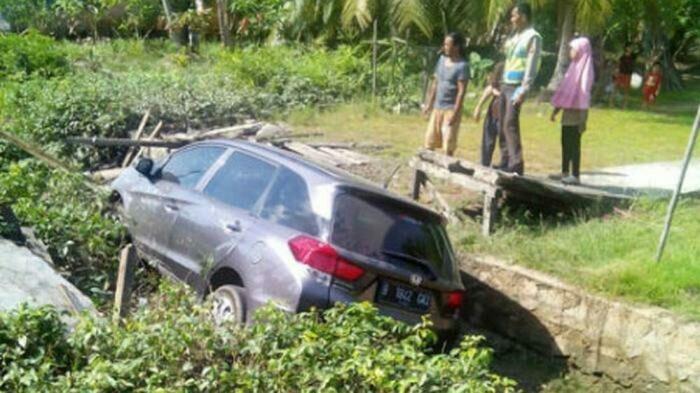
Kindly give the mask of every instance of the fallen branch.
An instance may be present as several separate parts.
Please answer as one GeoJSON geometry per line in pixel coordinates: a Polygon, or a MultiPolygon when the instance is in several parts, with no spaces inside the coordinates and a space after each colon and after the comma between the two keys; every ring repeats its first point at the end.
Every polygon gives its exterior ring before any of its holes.
{"type": "Polygon", "coordinates": [[[53,169],[60,169],[69,172],[77,172],[67,164],[62,162],[58,159],[53,157],[38,147],[29,142],[25,141],[18,137],[4,131],[0,131],[0,137],[15,145],[24,151],[53,169]]]}

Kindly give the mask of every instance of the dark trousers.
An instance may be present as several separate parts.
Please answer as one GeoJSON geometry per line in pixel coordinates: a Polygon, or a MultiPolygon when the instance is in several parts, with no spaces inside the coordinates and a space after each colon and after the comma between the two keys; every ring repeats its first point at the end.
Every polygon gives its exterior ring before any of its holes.
{"type": "Polygon", "coordinates": [[[501,89],[500,124],[501,130],[507,146],[501,146],[501,156],[504,163],[507,163],[505,170],[509,172],[514,172],[522,175],[524,172],[524,164],[520,132],[519,118],[521,105],[515,106],[512,97],[513,93],[517,87],[516,85],[507,85],[503,84],[501,89]]]}
{"type": "Polygon", "coordinates": [[[565,174],[572,173],[573,176],[578,178],[580,173],[581,137],[580,126],[562,126],[562,136],[561,140],[562,146],[562,173],[565,174]]]}
{"type": "MultiPolygon", "coordinates": [[[[483,129],[481,151],[481,165],[488,167],[491,166],[493,154],[497,140],[502,150],[505,145],[505,139],[500,129],[500,119],[494,116],[492,112],[492,105],[499,105],[499,100],[496,101],[490,105],[483,123],[483,129]]],[[[507,162],[502,158],[500,166],[506,166],[507,162]]]]}

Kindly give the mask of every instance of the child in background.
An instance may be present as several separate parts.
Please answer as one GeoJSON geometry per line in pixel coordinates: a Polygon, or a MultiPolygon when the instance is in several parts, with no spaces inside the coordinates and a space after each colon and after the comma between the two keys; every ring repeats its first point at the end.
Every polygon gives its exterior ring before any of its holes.
{"type": "MultiPolygon", "coordinates": [[[[481,165],[488,167],[491,163],[497,137],[502,151],[505,149],[505,141],[500,131],[499,117],[500,99],[501,94],[500,89],[500,82],[502,78],[504,64],[501,62],[494,66],[493,70],[489,76],[487,84],[477,105],[474,110],[473,115],[474,121],[479,122],[483,106],[489,98],[491,98],[483,125],[483,130],[481,152],[481,165]]],[[[502,156],[502,163],[506,163],[505,162],[502,156]]]]}
{"type": "Polygon", "coordinates": [[[660,63],[656,62],[653,66],[651,71],[645,75],[642,93],[643,93],[643,102],[645,109],[648,109],[650,105],[654,104],[659,94],[662,80],[662,71],[660,63]]]}

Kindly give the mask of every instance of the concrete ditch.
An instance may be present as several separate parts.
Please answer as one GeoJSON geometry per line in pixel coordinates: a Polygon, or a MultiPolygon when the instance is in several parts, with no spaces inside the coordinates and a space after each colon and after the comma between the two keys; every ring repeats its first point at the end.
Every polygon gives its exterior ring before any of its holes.
{"type": "Polygon", "coordinates": [[[628,304],[592,295],[539,272],[513,265],[491,258],[470,256],[462,258],[463,277],[469,294],[469,302],[464,311],[468,322],[473,326],[490,331],[512,340],[545,356],[564,360],[570,365],[586,373],[606,376],[634,391],[700,392],[700,323],[688,322],[666,310],[658,308],[628,304]]]}

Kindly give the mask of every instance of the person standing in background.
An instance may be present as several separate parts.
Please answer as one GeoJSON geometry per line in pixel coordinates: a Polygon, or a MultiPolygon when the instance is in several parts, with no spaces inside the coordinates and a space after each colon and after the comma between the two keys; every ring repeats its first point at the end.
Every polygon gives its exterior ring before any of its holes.
{"type": "MultiPolygon", "coordinates": [[[[636,54],[634,54],[631,45],[625,46],[623,55],[619,58],[618,67],[618,71],[616,77],[616,82],[615,84],[618,89],[622,91],[623,97],[623,110],[627,107],[628,98],[631,82],[632,75],[634,72],[634,68],[636,60],[636,54]]],[[[610,106],[612,106],[612,97],[610,101],[610,106]]]]}
{"type": "Polygon", "coordinates": [[[529,3],[519,3],[512,8],[510,20],[514,30],[513,35],[505,42],[505,62],[501,88],[500,125],[507,146],[501,149],[501,156],[506,166],[499,169],[523,175],[524,171],[524,163],[520,132],[520,111],[527,93],[531,89],[538,71],[540,61],[542,37],[531,25],[532,12],[529,3]]]}
{"type": "Polygon", "coordinates": [[[423,108],[423,114],[430,116],[425,138],[424,147],[431,150],[438,149],[443,149],[445,154],[449,156],[453,155],[456,149],[464,99],[470,77],[470,71],[468,63],[464,60],[464,38],[458,33],[450,33],[444,38],[443,47],[443,53],[437,63],[434,74],[434,79],[429,90],[426,103],[423,108]]]}
{"type": "MultiPolygon", "coordinates": [[[[484,90],[480,99],[473,112],[473,118],[477,123],[480,119],[483,105],[490,99],[483,125],[483,129],[481,153],[481,166],[490,167],[495,146],[497,140],[502,149],[505,145],[505,141],[501,132],[499,120],[500,99],[501,95],[500,86],[503,75],[503,70],[504,64],[501,62],[496,64],[488,79],[488,83],[484,90]]],[[[506,164],[503,160],[499,166],[503,168],[506,164]]]]}
{"type": "Polygon", "coordinates": [[[555,121],[558,113],[563,110],[561,144],[562,142],[562,182],[566,184],[579,184],[580,176],[581,136],[586,129],[591,97],[591,92],[594,80],[594,68],[590,41],[583,36],[570,41],[570,56],[571,62],[563,79],[553,96],[552,103],[554,110],[551,116],[551,121],[555,121]]]}

